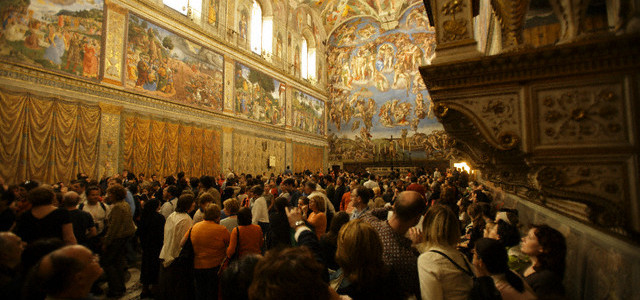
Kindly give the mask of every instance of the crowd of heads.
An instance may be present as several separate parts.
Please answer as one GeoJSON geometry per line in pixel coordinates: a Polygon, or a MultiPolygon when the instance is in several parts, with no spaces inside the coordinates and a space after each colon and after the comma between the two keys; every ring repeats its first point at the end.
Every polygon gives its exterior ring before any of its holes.
{"type": "MultiPolygon", "coordinates": [[[[408,231],[404,232],[418,250],[437,245],[458,248],[478,267],[491,274],[505,274],[509,284],[521,293],[527,284],[515,274],[510,263],[510,249],[519,248],[522,254],[531,258],[533,271],[551,270],[562,278],[565,269],[566,243],[563,235],[548,225],[533,225],[528,229],[519,223],[517,210],[503,208],[484,186],[472,181],[467,172],[452,169],[446,172],[429,172],[419,169],[404,175],[396,171],[384,176],[330,171],[326,174],[308,172],[293,174],[264,174],[256,175],[231,172],[225,175],[188,177],[182,172],[164,177],[126,172],[96,181],[81,173],[67,185],[63,182],[47,185],[31,181],[2,188],[0,210],[10,209],[17,219],[25,212],[41,206],[77,207],[84,202],[94,204],[99,202],[111,205],[127,200],[128,193],[133,194],[142,218],[158,211],[165,202],[176,199],[174,212],[192,214],[200,208],[204,220],[218,222],[225,217],[236,216],[238,226],[252,225],[252,201],[259,197],[265,197],[270,211],[286,216],[297,207],[305,219],[310,212],[326,215],[326,232],[321,233],[321,242],[333,245],[335,262],[347,280],[366,286],[375,285],[380,275],[389,271],[389,265],[384,259],[384,246],[378,229],[362,218],[352,219],[353,213],[381,209],[392,212],[395,221],[417,229],[418,237],[411,237],[408,231]],[[218,200],[209,192],[212,188],[218,191],[218,200]]],[[[232,263],[220,276],[221,299],[329,299],[335,296],[326,274],[335,271],[327,267],[329,261],[317,258],[320,254],[307,247],[295,247],[264,247],[262,255],[248,255],[232,263]]],[[[25,286],[38,285],[40,292],[51,296],[64,297],[76,293],[88,293],[102,272],[97,256],[88,247],[41,240],[26,245],[20,237],[10,232],[11,226],[0,231],[0,265],[20,270],[21,294],[25,286]]]]}

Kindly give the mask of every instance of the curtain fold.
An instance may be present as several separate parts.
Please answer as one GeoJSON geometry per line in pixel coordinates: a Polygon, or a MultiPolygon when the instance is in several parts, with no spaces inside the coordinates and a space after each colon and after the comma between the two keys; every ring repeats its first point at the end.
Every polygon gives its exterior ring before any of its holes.
{"type": "Polygon", "coordinates": [[[203,151],[205,146],[204,143],[204,129],[200,128],[194,127],[192,133],[193,131],[193,139],[191,161],[191,169],[189,174],[193,176],[199,176],[210,170],[203,169],[203,151]]]}
{"type": "Polygon", "coordinates": [[[163,169],[164,154],[165,144],[167,140],[165,133],[166,127],[166,123],[161,121],[155,120],[151,120],[151,128],[149,140],[150,149],[149,150],[149,176],[155,174],[160,176],[164,176],[163,169]]]}
{"type": "Polygon", "coordinates": [[[185,125],[180,125],[180,140],[178,144],[179,149],[178,152],[178,168],[177,172],[183,171],[187,175],[191,170],[191,158],[192,154],[193,134],[193,127],[185,125]]]}
{"type": "Polygon", "coordinates": [[[0,174],[9,184],[26,180],[25,158],[26,124],[26,115],[27,97],[24,95],[16,95],[3,92],[0,92],[0,129],[3,134],[0,137],[0,162],[3,166],[0,170],[0,174]]]}
{"type": "Polygon", "coordinates": [[[164,160],[164,167],[163,176],[177,173],[178,165],[178,148],[179,140],[178,142],[179,134],[179,125],[174,123],[166,123],[166,142],[164,160]]]}
{"type": "Polygon", "coordinates": [[[148,174],[149,156],[149,140],[151,120],[146,118],[139,118],[136,125],[135,138],[136,144],[133,148],[133,155],[135,164],[131,171],[137,174],[143,173],[148,174]]]}
{"type": "Polygon", "coordinates": [[[100,123],[100,110],[98,106],[83,105],[59,99],[43,97],[0,89],[0,129],[2,133],[0,141],[0,173],[7,183],[17,183],[27,179],[40,181],[44,183],[67,182],[73,178],[77,172],[81,171],[90,174],[95,174],[97,162],[98,138],[100,123]]]}
{"type": "Polygon", "coordinates": [[[101,111],[99,106],[90,106],[80,105],[79,107],[77,137],[77,166],[78,172],[83,172],[87,174],[96,174],[97,169],[99,142],[101,111]]]}
{"type": "Polygon", "coordinates": [[[122,148],[123,168],[128,170],[132,170],[135,166],[134,155],[135,139],[135,135],[136,125],[138,118],[137,116],[129,116],[124,119],[122,131],[123,140],[122,143],[122,148]]]}

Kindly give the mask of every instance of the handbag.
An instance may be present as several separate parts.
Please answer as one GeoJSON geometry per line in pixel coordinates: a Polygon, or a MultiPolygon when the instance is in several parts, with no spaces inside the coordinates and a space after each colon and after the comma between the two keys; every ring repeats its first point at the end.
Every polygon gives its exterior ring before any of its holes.
{"type": "Polygon", "coordinates": [[[464,260],[468,270],[466,270],[459,265],[452,259],[448,256],[442,252],[437,250],[430,250],[430,252],[437,253],[449,260],[456,268],[460,270],[465,274],[473,278],[473,285],[469,295],[469,300],[501,300],[502,298],[500,293],[495,286],[493,280],[490,276],[476,277],[474,274],[469,264],[465,258],[464,260]]]}
{"type": "Polygon", "coordinates": [[[173,264],[176,264],[188,270],[192,270],[194,265],[194,257],[195,257],[193,245],[191,239],[191,232],[192,228],[190,228],[187,239],[180,252],[178,256],[174,259],[173,264]]]}
{"type": "Polygon", "coordinates": [[[222,262],[219,269],[217,274],[219,278],[221,276],[225,269],[227,269],[230,264],[234,261],[238,259],[239,255],[239,247],[240,243],[239,232],[239,228],[240,227],[236,226],[237,242],[235,251],[231,258],[225,255],[225,257],[222,262]]]}

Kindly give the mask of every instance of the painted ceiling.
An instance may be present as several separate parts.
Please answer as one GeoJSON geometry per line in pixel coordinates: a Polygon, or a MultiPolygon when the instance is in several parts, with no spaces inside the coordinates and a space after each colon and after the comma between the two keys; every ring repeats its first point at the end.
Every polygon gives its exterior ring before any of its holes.
{"type": "Polygon", "coordinates": [[[407,1],[399,0],[289,0],[292,7],[296,7],[302,4],[306,4],[318,13],[322,20],[325,31],[329,36],[339,26],[345,22],[358,17],[372,17],[384,26],[384,24],[398,20],[404,11],[415,3],[423,1],[417,0],[411,0],[407,1]]]}

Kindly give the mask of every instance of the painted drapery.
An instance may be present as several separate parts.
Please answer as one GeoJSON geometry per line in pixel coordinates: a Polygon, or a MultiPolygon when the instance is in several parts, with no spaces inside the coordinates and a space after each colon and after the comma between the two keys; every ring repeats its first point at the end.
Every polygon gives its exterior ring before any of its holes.
{"type": "Polygon", "coordinates": [[[99,106],[75,103],[56,98],[39,97],[26,93],[17,93],[0,89],[0,129],[3,133],[0,138],[0,174],[8,183],[14,183],[28,179],[49,183],[62,181],[66,182],[75,177],[78,172],[95,175],[98,159],[98,140],[100,129],[101,110],[99,106]]]}
{"type": "Polygon", "coordinates": [[[141,173],[165,176],[183,171],[188,176],[214,175],[218,173],[220,168],[221,138],[220,130],[197,124],[169,121],[157,118],[132,114],[128,114],[123,118],[122,127],[122,158],[123,168],[137,174],[141,173]]]}
{"type": "Polygon", "coordinates": [[[301,172],[305,170],[309,170],[314,172],[322,170],[323,165],[324,149],[321,147],[308,145],[297,143],[293,143],[293,172],[301,172]]]}

